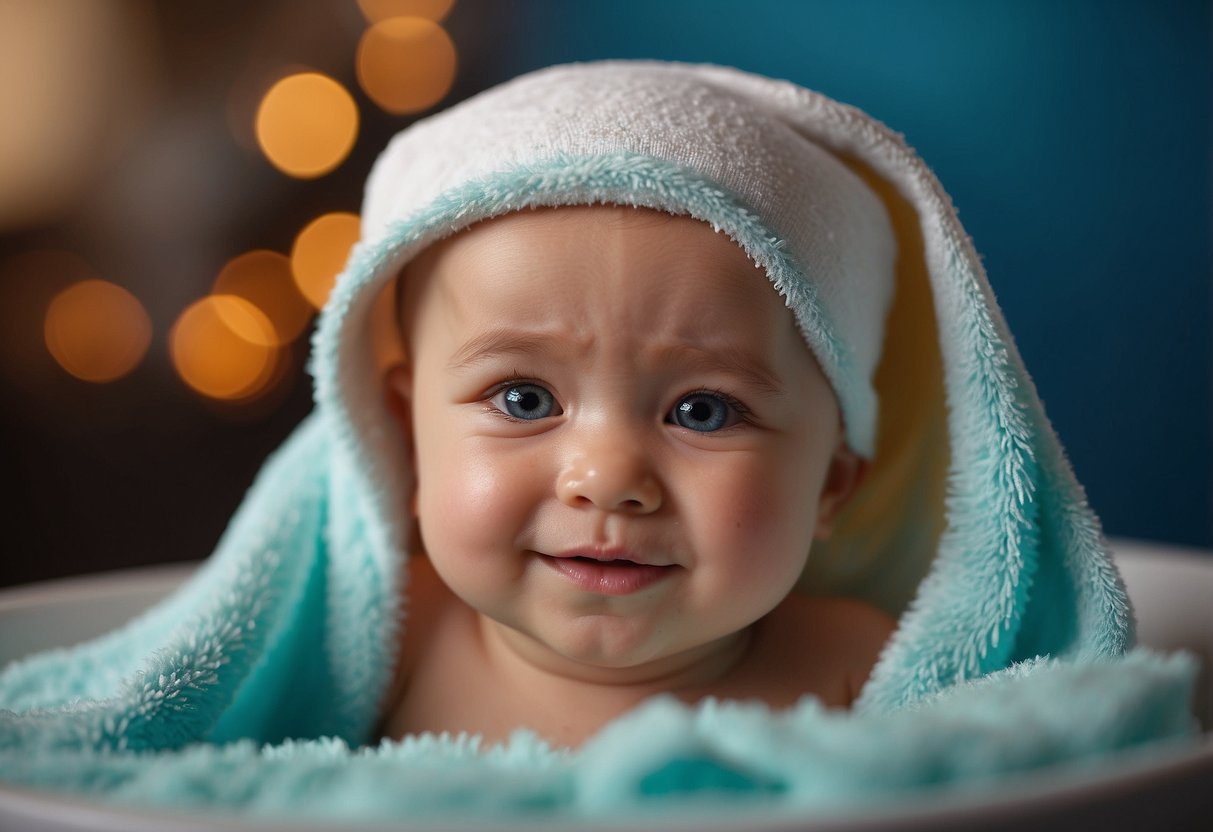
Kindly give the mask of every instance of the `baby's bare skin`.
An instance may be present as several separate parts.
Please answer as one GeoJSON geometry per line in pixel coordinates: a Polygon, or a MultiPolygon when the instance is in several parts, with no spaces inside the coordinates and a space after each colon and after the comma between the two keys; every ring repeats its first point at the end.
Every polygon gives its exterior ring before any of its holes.
{"type": "Polygon", "coordinates": [[[601,205],[522,212],[482,223],[422,252],[406,269],[401,316],[407,359],[387,373],[388,394],[412,451],[417,486],[410,505],[426,560],[415,559],[408,632],[385,725],[392,736],[428,730],[464,731],[499,740],[525,725],[558,745],[577,745],[607,722],[655,693],[669,692],[693,703],[708,695],[788,706],[807,693],[843,708],[854,698],[892,626],[887,617],[856,602],[793,595],[815,539],[823,539],[868,468],[845,441],[837,399],[777,291],[735,243],[698,220],[601,205]]]}
{"type": "Polygon", "coordinates": [[[384,735],[395,739],[424,732],[477,733],[489,742],[505,741],[518,727],[528,727],[553,745],[576,748],[606,724],[654,694],[669,693],[692,705],[705,698],[760,701],[776,708],[792,706],[804,695],[814,695],[828,707],[847,708],[858,694],[893,627],[893,619],[873,607],[853,600],[805,596],[796,592],[748,631],[731,663],[720,666],[720,676],[713,680],[654,679],[634,684],[592,684],[539,672],[530,667],[502,660],[475,613],[448,590],[425,557],[414,557],[410,563],[410,602],[400,662],[382,729],[384,735]]]}

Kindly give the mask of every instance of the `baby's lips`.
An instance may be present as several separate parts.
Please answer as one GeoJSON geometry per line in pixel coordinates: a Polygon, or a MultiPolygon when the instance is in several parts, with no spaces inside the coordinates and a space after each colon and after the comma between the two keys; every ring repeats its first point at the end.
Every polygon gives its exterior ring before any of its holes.
{"type": "Polygon", "coordinates": [[[663,567],[677,565],[670,562],[668,557],[653,556],[635,549],[619,546],[585,545],[574,547],[553,553],[547,556],[559,559],[571,559],[578,558],[596,561],[601,563],[626,562],[638,565],[663,567]]]}
{"type": "Polygon", "coordinates": [[[541,555],[541,561],[581,591],[603,596],[628,596],[663,582],[674,575],[674,565],[645,562],[644,557],[631,550],[611,550],[574,548],[551,556],[541,555]]]}

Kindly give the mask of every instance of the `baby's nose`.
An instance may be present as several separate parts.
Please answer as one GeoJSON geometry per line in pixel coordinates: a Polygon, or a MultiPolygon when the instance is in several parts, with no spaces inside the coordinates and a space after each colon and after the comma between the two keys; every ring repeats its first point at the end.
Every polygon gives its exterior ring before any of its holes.
{"type": "Polygon", "coordinates": [[[595,507],[604,511],[646,514],[656,511],[662,504],[661,487],[649,461],[639,448],[602,447],[575,455],[558,477],[556,488],[558,498],[566,504],[577,507],[595,507]]]}

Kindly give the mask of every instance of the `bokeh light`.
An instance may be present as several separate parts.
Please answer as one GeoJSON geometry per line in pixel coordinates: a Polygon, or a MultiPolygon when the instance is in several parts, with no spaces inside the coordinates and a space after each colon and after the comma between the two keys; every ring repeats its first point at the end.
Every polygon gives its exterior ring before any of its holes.
{"type": "Polygon", "coordinates": [[[299,232],[292,247],[290,260],[293,273],[299,290],[315,308],[319,309],[324,305],[339,273],[346,263],[350,250],[360,237],[360,220],[357,214],[342,212],[335,212],[323,215],[315,219],[299,232]]]}
{"type": "Polygon", "coordinates": [[[98,274],[82,257],[69,251],[53,249],[33,249],[0,258],[0,378],[28,389],[41,389],[46,378],[59,375],[62,369],[46,347],[45,313],[56,294],[74,283],[97,278],[98,274]]]}
{"type": "Polygon", "coordinates": [[[393,114],[408,114],[424,110],[438,103],[452,87],[456,70],[456,50],[447,32],[434,21],[421,17],[394,17],[375,23],[364,32],[357,49],[356,66],[359,83],[370,98],[384,110],[393,114]]]}
{"type": "Polygon", "coordinates": [[[352,96],[340,83],[323,74],[310,72],[291,75],[277,82],[264,96],[256,113],[255,130],[259,146],[274,166],[288,175],[300,178],[313,178],[331,171],[343,161],[353,147],[359,128],[358,111],[352,96]]]}
{"type": "Polygon", "coordinates": [[[44,335],[47,348],[64,370],[81,380],[98,383],[110,382],[129,374],[143,358],[150,344],[152,333],[150,318],[140,302],[124,288],[102,280],[90,279],[73,284],[56,295],[48,307],[44,321],[44,335]]]}
{"type": "MultiPolygon", "coordinates": [[[[254,250],[234,258],[223,267],[214,284],[213,294],[238,296],[250,302],[262,312],[272,325],[272,339],[267,345],[271,346],[289,343],[301,333],[311,317],[313,310],[307,298],[302,295],[295,282],[290,261],[285,255],[267,250],[254,250]]],[[[219,311],[224,311],[228,306],[221,306],[219,311]]]]}
{"type": "Polygon", "coordinates": [[[438,22],[444,20],[454,4],[454,0],[358,0],[358,4],[368,22],[373,23],[395,17],[405,17],[410,16],[426,18],[438,22]]]}
{"type": "Polygon", "coordinates": [[[278,348],[272,345],[276,337],[272,323],[256,306],[243,298],[232,295],[211,295],[192,304],[179,317],[169,334],[170,355],[178,373],[188,386],[204,396],[225,400],[249,399],[265,391],[273,377],[279,359],[278,348]]]}

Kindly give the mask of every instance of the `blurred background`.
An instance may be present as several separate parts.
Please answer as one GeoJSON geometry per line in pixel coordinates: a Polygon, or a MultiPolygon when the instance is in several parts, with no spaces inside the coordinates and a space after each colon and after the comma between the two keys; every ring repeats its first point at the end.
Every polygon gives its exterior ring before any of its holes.
{"type": "Polygon", "coordinates": [[[524,71],[564,61],[635,56],[720,63],[799,82],[866,110],[905,134],[951,191],[1074,467],[1109,534],[1213,548],[1213,255],[1211,251],[1211,11],[1205,0],[534,0],[0,0],[0,478],[0,585],[84,572],[206,557],[264,458],[312,407],[305,367],[313,318],[356,233],[362,181],[388,138],[413,120],[524,71]]]}

